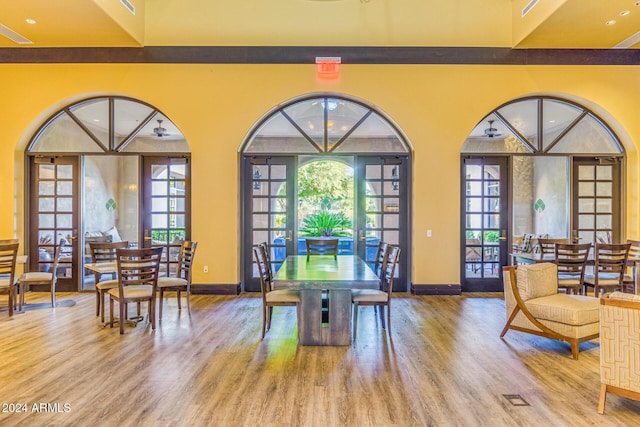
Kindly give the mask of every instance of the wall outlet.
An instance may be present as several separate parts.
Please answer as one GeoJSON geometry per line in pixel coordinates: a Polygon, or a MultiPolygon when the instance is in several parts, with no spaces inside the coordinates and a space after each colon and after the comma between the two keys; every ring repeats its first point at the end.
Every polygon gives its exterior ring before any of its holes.
{"type": "Polygon", "coordinates": [[[430,237],[428,238],[432,237],[432,231],[433,230],[429,229],[427,231],[427,237],[430,237]]]}
{"type": "Polygon", "coordinates": [[[208,267],[206,264],[203,268],[203,272],[206,273],[208,273],[208,267]]]}

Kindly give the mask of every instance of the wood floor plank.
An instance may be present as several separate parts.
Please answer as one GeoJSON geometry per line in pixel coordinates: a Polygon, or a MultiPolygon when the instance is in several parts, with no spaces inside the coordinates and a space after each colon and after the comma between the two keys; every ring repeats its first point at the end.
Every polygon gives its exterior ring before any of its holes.
{"type": "Polygon", "coordinates": [[[501,294],[466,294],[462,296],[419,296],[396,292],[392,305],[392,338],[387,335],[371,307],[360,308],[357,341],[350,346],[310,347],[297,345],[296,311],[291,307],[275,307],[271,329],[261,341],[261,301],[256,293],[237,296],[193,295],[191,315],[179,311],[172,295],[166,301],[162,320],[154,333],[146,322],[126,329],[122,336],[116,328],[103,328],[95,314],[94,294],[58,293],[59,306],[52,310],[46,293],[28,293],[26,310],[9,319],[5,307],[0,306],[0,401],[6,411],[0,413],[0,425],[245,426],[540,426],[640,425],[640,403],[609,395],[605,415],[596,414],[599,395],[598,340],[582,344],[579,360],[572,360],[569,344],[511,331],[502,339],[498,338],[506,318],[501,294]],[[530,406],[514,406],[503,395],[520,395],[530,406]],[[15,412],[16,404],[27,404],[27,412],[15,412]]]}

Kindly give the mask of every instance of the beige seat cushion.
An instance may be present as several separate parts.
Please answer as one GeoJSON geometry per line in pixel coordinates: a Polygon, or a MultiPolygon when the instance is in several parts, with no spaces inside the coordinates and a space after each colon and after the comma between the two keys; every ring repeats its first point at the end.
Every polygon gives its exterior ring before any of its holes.
{"type": "MultiPolygon", "coordinates": [[[[134,298],[143,298],[151,296],[154,288],[150,285],[131,285],[129,286],[125,286],[123,290],[124,296],[125,299],[134,298]]],[[[109,295],[112,295],[119,298],[119,289],[115,288],[108,291],[109,295]]]]}
{"type": "Polygon", "coordinates": [[[578,295],[557,294],[533,299],[525,302],[526,307],[535,318],[561,323],[574,326],[579,326],[599,322],[599,299],[591,297],[578,295]]]}
{"type": "Polygon", "coordinates": [[[96,288],[100,290],[107,290],[115,288],[119,287],[118,286],[118,280],[106,280],[99,282],[96,286],[96,288]]]}
{"type": "Polygon", "coordinates": [[[557,294],[558,292],[558,283],[557,266],[552,263],[535,263],[537,264],[523,265],[518,267],[516,280],[519,293],[524,301],[540,297],[557,294]]]}
{"type": "Polygon", "coordinates": [[[158,278],[157,286],[160,288],[173,287],[183,286],[186,287],[188,283],[185,279],[181,278],[171,277],[160,277],[162,278],[158,278]]]}
{"type": "Polygon", "coordinates": [[[356,290],[352,290],[352,302],[386,302],[388,299],[388,293],[379,290],[367,289],[360,289],[356,290]]]}
{"type": "Polygon", "coordinates": [[[296,290],[292,290],[285,289],[281,290],[276,290],[266,293],[266,301],[275,303],[282,302],[300,302],[300,293],[296,290]]]}
{"type": "MultiPolygon", "coordinates": [[[[598,279],[599,277],[598,283],[600,286],[605,285],[618,285],[620,276],[618,273],[598,273],[598,279]]],[[[586,274],[585,277],[584,282],[590,284],[595,285],[595,276],[592,274],[586,274]]]]}
{"type": "Polygon", "coordinates": [[[51,281],[52,279],[52,273],[38,272],[27,272],[29,273],[25,273],[20,276],[19,281],[51,281]]]}

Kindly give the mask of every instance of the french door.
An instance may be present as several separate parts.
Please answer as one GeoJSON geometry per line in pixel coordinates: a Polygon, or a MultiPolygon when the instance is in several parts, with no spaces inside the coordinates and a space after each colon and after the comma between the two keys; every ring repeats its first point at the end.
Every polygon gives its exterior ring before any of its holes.
{"type": "Polygon", "coordinates": [[[29,258],[28,271],[51,272],[53,255],[57,244],[63,240],[64,246],[57,270],[53,273],[57,275],[57,291],[78,291],[77,256],[78,215],[79,207],[79,176],[78,157],[68,157],[30,157],[29,224],[29,258]]]}
{"type": "MultiPolygon", "coordinates": [[[[260,287],[257,269],[252,250],[258,243],[268,242],[274,272],[278,270],[288,255],[297,253],[297,236],[296,229],[297,219],[296,156],[251,157],[243,158],[243,266],[244,291],[259,291],[260,287]]],[[[407,171],[408,157],[356,156],[356,211],[354,252],[373,266],[379,241],[383,240],[391,244],[399,245],[403,251],[394,282],[397,291],[407,291],[410,261],[408,248],[408,194],[407,171]]]]}
{"type": "Polygon", "coordinates": [[[380,241],[399,246],[402,250],[394,281],[394,290],[404,292],[408,291],[408,274],[410,263],[408,245],[408,214],[409,210],[408,199],[408,157],[358,156],[356,160],[356,238],[357,254],[371,266],[375,264],[377,248],[380,241]]]}
{"type": "Polygon", "coordinates": [[[296,249],[294,243],[298,240],[295,234],[296,214],[295,203],[297,191],[296,186],[296,158],[288,156],[284,157],[272,156],[274,157],[244,157],[243,162],[243,169],[244,176],[242,181],[245,187],[243,193],[243,258],[243,282],[245,291],[260,291],[259,277],[253,254],[253,247],[262,242],[267,242],[274,273],[278,270],[288,255],[295,253],[296,249]]]}
{"type": "Polygon", "coordinates": [[[143,242],[144,247],[156,247],[160,246],[164,248],[161,267],[161,275],[168,274],[168,272],[175,271],[181,244],[184,239],[189,240],[191,235],[190,210],[190,174],[189,159],[185,157],[162,157],[144,156],[143,161],[143,182],[141,214],[142,218],[143,242]]]}
{"type": "Polygon", "coordinates": [[[508,256],[508,225],[509,221],[508,196],[508,157],[466,157],[462,159],[461,196],[462,213],[461,218],[461,279],[462,291],[503,291],[501,267],[507,264],[508,256]]]}
{"type": "Polygon", "coordinates": [[[621,227],[621,158],[600,159],[596,158],[573,158],[573,185],[572,198],[573,211],[572,218],[572,237],[581,243],[619,243],[621,239],[620,233],[621,227]]]}

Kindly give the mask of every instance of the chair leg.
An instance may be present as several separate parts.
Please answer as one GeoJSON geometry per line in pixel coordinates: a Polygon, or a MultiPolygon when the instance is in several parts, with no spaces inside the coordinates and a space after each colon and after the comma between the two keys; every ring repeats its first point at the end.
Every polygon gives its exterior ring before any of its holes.
{"type": "Polygon", "coordinates": [[[56,307],[55,287],[55,284],[52,284],[51,293],[51,297],[52,307],[56,307]]]}
{"type": "Polygon", "coordinates": [[[101,302],[100,290],[96,288],[96,316],[100,316],[101,302]]]}
{"type": "Polygon", "coordinates": [[[13,316],[13,311],[15,303],[15,290],[12,285],[10,285],[8,298],[9,300],[9,306],[8,310],[9,314],[9,318],[13,316]]]}
{"type": "Polygon", "coordinates": [[[151,320],[152,330],[154,330],[155,332],[156,327],[155,306],[155,296],[153,296],[150,300],[148,304],[149,308],[149,313],[148,315],[151,320]]]}
{"type": "Polygon", "coordinates": [[[123,301],[119,301],[119,305],[120,319],[119,323],[120,329],[120,334],[124,334],[124,325],[126,317],[126,304],[123,303],[123,301]]]}
{"type": "Polygon", "coordinates": [[[359,304],[355,303],[353,305],[353,338],[354,342],[356,340],[357,332],[357,327],[358,309],[358,305],[359,304]]]}
{"type": "Polygon", "coordinates": [[[181,294],[180,290],[176,290],[177,302],[178,309],[181,310],[181,294]]]}
{"type": "Polygon", "coordinates": [[[270,330],[271,320],[273,312],[273,306],[268,306],[267,319],[267,326],[266,330],[268,331],[270,330]]]}
{"type": "Polygon", "coordinates": [[[189,316],[190,314],[190,291],[186,291],[185,293],[186,295],[187,309],[189,316]]]}
{"type": "MultiPolygon", "coordinates": [[[[104,323],[105,319],[105,313],[104,315],[106,302],[105,300],[106,294],[106,290],[100,290],[101,310],[101,322],[104,323]]],[[[112,308],[111,304],[110,303],[110,312],[112,308]]]]}
{"type": "MultiPolygon", "coordinates": [[[[109,323],[111,328],[113,328],[114,322],[114,315],[113,317],[114,309],[114,303],[112,298],[110,298],[110,321],[109,323]]],[[[103,303],[104,305],[104,300],[103,303]]]]}
{"type": "Polygon", "coordinates": [[[159,291],[159,317],[160,321],[162,319],[163,301],[164,296],[164,292],[162,288],[160,288],[159,291]]]}
{"type": "Polygon", "coordinates": [[[383,306],[380,306],[380,310],[379,310],[381,322],[382,328],[383,330],[386,329],[385,321],[384,308],[383,306]]]}
{"type": "Polygon", "coordinates": [[[263,317],[262,328],[262,338],[263,340],[266,332],[266,319],[268,306],[263,305],[262,310],[263,317]]]}
{"type": "Polygon", "coordinates": [[[571,348],[573,359],[577,360],[578,358],[579,348],[579,344],[577,341],[573,340],[572,342],[571,340],[571,348]]]}
{"type": "Polygon", "coordinates": [[[600,395],[599,399],[598,410],[597,412],[602,415],[602,414],[604,414],[605,400],[606,402],[607,385],[603,383],[601,385],[600,395]]]}
{"type": "MultiPolygon", "coordinates": [[[[391,323],[390,308],[390,304],[391,303],[387,304],[387,333],[391,338],[391,323]]],[[[381,310],[385,309],[383,308],[385,307],[380,307],[381,310]]]]}

